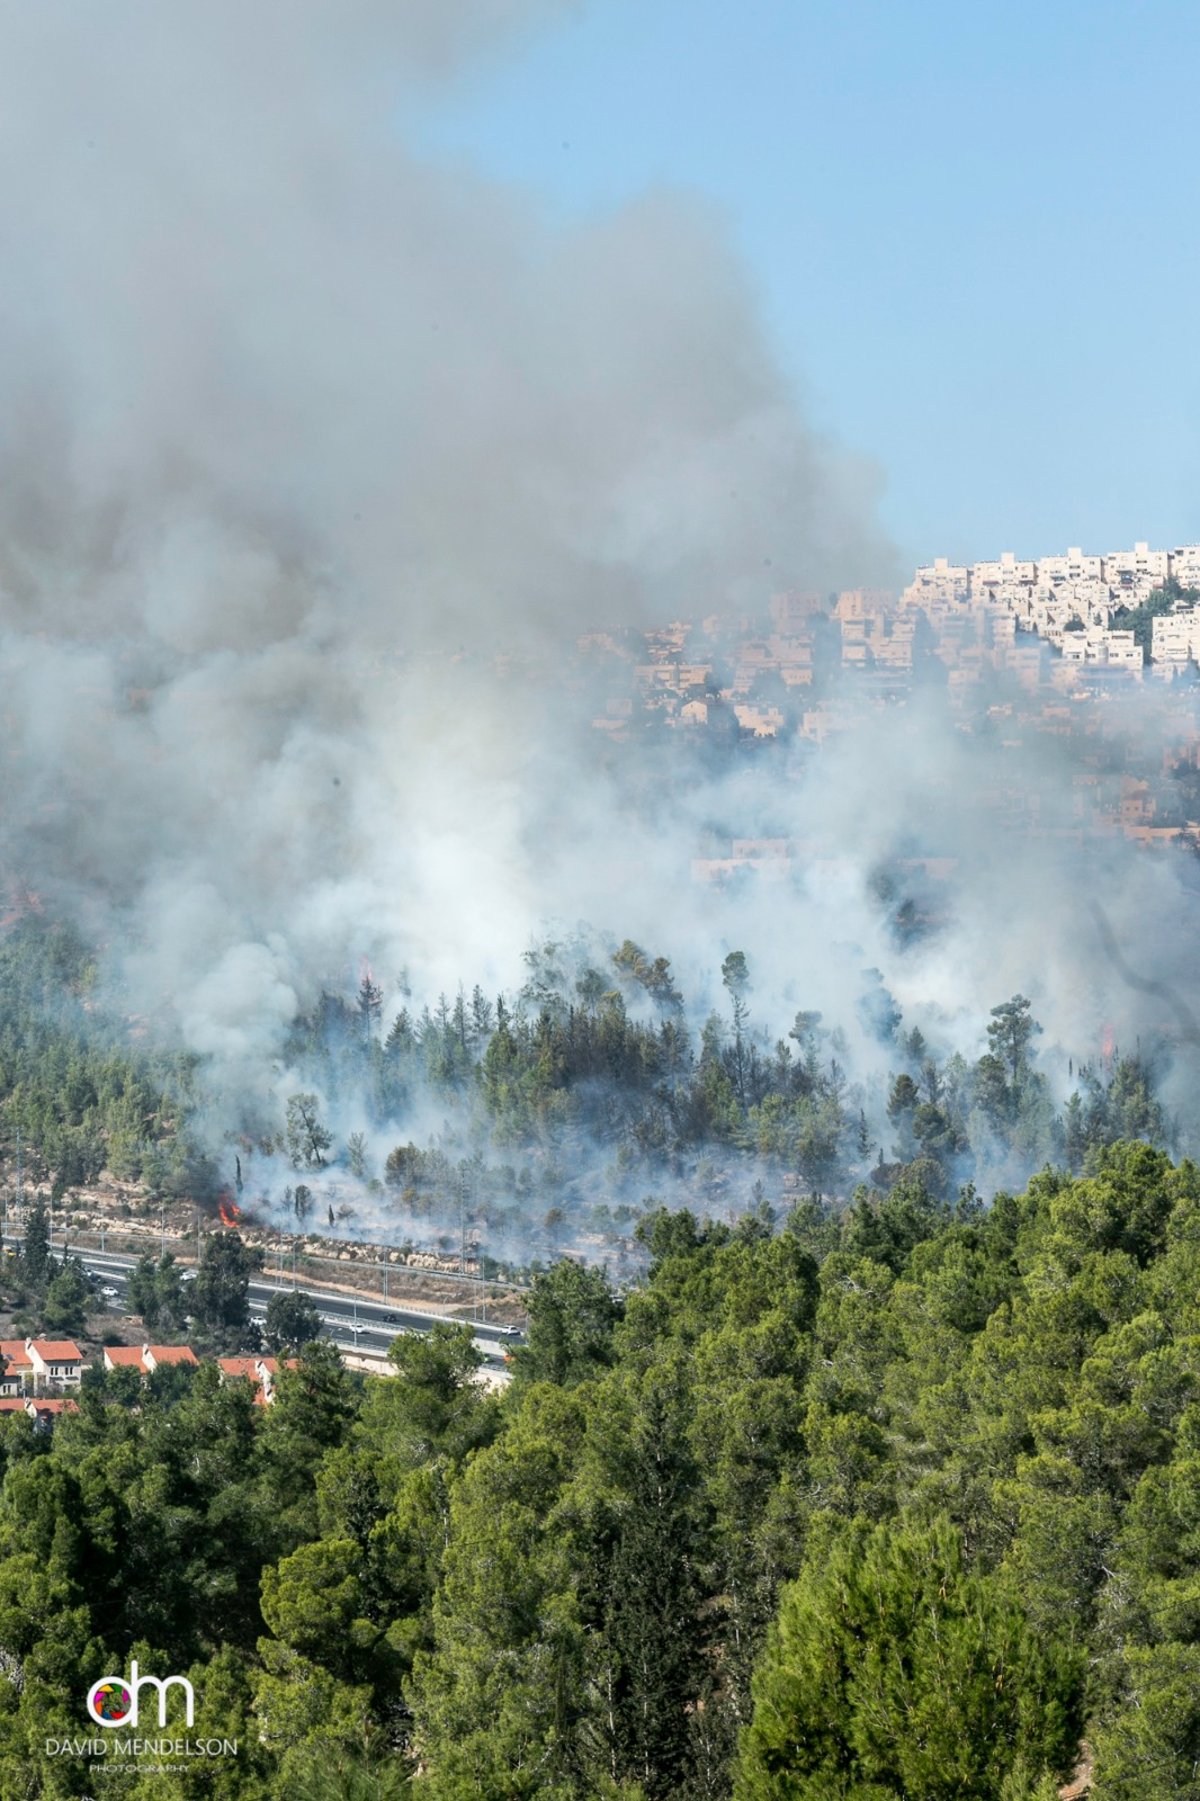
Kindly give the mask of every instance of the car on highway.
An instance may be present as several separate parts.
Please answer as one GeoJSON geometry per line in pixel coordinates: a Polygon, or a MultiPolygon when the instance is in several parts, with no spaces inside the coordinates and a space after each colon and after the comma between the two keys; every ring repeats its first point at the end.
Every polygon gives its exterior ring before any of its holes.
{"type": "Polygon", "coordinates": [[[110,1299],[117,1298],[119,1293],[118,1289],[110,1285],[101,1286],[100,1292],[101,1296],[106,1299],[110,1299]]]}

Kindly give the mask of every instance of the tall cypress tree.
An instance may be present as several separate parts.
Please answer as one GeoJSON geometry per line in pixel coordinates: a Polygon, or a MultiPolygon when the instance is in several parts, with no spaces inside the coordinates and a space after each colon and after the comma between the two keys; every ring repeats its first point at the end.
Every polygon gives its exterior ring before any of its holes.
{"type": "Polygon", "coordinates": [[[50,1264],[50,1235],[48,1217],[44,1202],[39,1194],[26,1223],[22,1258],[30,1281],[39,1287],[48,1279],[50,1264]]]}
{"type": "Polygon", "coordinates": [[[688,1794],[688,1768],[692,1743],[691,1710],[705,1686],[704,1637],[700,1609],[701,1591],[697,1570],[703,1532],[698,1473],[682,1428],[677,1399],[654,1382],[645,1398],[643,1416],[635,1436],[626,1500],[619,1517],[607,1572],[604,1632],[612,1662],[611,1710],[611,1767],[617,1778],[639,1783],[650,1799],[688,1794]]]}

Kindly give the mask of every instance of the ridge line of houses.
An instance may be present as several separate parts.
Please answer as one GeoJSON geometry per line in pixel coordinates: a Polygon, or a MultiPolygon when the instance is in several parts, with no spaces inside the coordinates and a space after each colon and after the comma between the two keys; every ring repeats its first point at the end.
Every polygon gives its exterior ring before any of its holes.
{"type": "MultiPolygon", "coordinates": [[[[82,1351],[74,1340],[25,1339],[0,1341],[0,1412],[26,1411],[37,1418],[75,1409],[76,1403],[60,1394],[57,1399],[46,1396],[48,1387],[61,1391],[79,1390],[85,1365],[82,1351]]],[[[190,1346],[145,1344],[139,1346],[103,1346],[101,1367],[108,1373],[125,1368],[135,1369],[145,1378],[159,1368],[174,1366],[199,1367],[200,1360],[190,1346]]],[[[275,1398],[275,1385],[281,1367],[296,1368],[299,1360],[260,1355],[243,1355],[216,1359],[222,1381],[245,1379],[253,1383],[255,1404],[269,1406],[275,1398]]]]}
{"type": "MultiPolygon", "coordinates": [[[[972,607],[984,607],[1011,617],[1017,630],[1033,632],[1058,648],[1069,662],[1094,662],[1135,672],[1142,671],[1146,658],[1133,630],[1113,625],[1114,616],[1146,604],[1151,595],[1174,584],[1181,590],[1200,590],[1200,544],[1159,550],[1140,540],[1132,550],[1092,556],[1073,546],[1065,554],[1025,561],[1006,551],[999,559],[959,565],[943,557],[919,568],[899,599],[900,612],[923,611],[936,626],[972,607]]],[[[1200,657],[1200,607],[1190,603],[1152,620],[1151,662],[1165,675],[1200,657]]]]}

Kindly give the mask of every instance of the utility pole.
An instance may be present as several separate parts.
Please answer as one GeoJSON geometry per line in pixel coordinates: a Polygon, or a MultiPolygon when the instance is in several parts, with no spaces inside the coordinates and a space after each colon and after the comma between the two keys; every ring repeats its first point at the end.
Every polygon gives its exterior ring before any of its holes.
{"type": "Polygon", "coordinates": [[[160,1262],[164,1259],[166,1254],[165,1247],[165,1204],[160,1204],[160,1262]]]}

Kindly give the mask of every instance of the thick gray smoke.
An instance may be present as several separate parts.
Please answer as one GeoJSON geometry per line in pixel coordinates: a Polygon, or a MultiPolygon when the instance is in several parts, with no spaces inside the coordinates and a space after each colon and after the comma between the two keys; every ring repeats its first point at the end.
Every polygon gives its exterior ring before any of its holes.
{"type": "Polygon", "coordinates": [[[473,56],[569,8],[514,0],[286,0],[18,4],[0,6],[0,218],[7,275],[0,297],[0,616],[5,680],[3,857],[11,876],[84,913],[135,1006],[226,1062],[231,1083],[273,1050],[294,1008],[366,953],[383,973],[416,966],[432,984],[507,974],[548,906],[537,781],[548,759],[534,703],[491,680],[491,653],[512,645],[554,674],[558,645],[584,626],[757,600],[780,580],[826,585],[891,575],[890,552],[870,520],[871,478],[808,431],[759,331],[752,295],[714,220],[699,202],[661,192],[579,229],[552,229],[523,195],[417,158],[404,141],[405,102],[473,56]]]}
{"type": "MultiPolygon", "coordinates": [[[[993,753],[924,705],[886,716],[821,758],[712,770],[648,751],[630,801],[630,755],[609,775],[563,651],[583,628],[761,607],[773,589],[891,581],[899,574],[872,516],[873,477],[809,431],[762,335],[748,283],[703,204],[662,192],[575,229],[549,224],[528,197],[413,154],[404,109],[470,58],[570,10],[549,0],[374,0],[144,3],[0,5],[0,615],[3,867],[9,878],[80,916],[101,943],[113,995],[209,1061],[218,1135],[256,1091],[276,1113],[304,1076],[277,1066],[289,1022],[326,986],[351,991],[366,956],[394,1012],[408,971],[418,1000],[465,982],[515,985],[530,938],[590,925],[671,957],[695,1015],[724,1002],[718,968],[730,948],[751,957],[754,1025],[773,1039],[801,1006],[845,1026],[855,1077],[884,1077],[888,1053],[857,1020],[864,969],[879,969],[912,1024],[974,1056],[987,1007],[1022,988],[1064,1056],[1093,1054],[1105,1023],[1126,1043],[1163,1010],[1109,974],[1086,900],[1102,890],[1114,928],[1150,976],[1182,940],[1190,901],[1172,870],[1115,845],[1086,865],[1068,838],[1005,833],[985,807],[993,753]],[[878,866],[920,854],[954,858],[942,930],[901,948],[871,880],[878,866]],[[691,859],[732,836],[800,839],[799,882],[764,880],[717,893],[691,881],[691,859]]],[[[1010,763],[1000,780],[1041,798],[1043,826],[1069,826],[1069,770],[1010,763]]]]}

